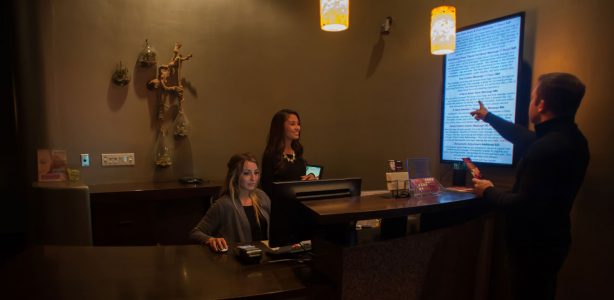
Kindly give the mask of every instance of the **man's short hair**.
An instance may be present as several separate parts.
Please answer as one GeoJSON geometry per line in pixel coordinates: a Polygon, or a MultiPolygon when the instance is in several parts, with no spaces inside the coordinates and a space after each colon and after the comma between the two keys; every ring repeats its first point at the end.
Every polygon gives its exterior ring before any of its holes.
{"type": "Polygon", "coordinates": [[[574,75],[567,73],[548,73],[540,76],[538,80],[539,86],[536,92],[538,99],[544,99],[546,109],[550,111],[557,116],[574,116],[578,108],[585,93],[585,85],[574,75]]]}

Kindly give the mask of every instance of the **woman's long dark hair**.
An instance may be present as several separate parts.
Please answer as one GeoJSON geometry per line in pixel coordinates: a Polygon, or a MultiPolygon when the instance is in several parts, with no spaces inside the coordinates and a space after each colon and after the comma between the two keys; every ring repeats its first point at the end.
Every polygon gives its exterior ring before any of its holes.
{"type": "MultiPolygon", "coordinates": [[[[264,154],[269,155],[276,158],[282,155],[285,145],[285,122],[289,117],[291,115],[295,115],[299,121],[300,125],[300,118],[299,114],[295,111],[288,109],[282,109],[276,113],[273,117],[271,121],[269,133],[267,139],[267,144],[265,148],[264,154]]],[[[298,139],[292,141],[291,148],[294,150],[296,157],[302,157],[303,151],[303,147],[298,139]]]]}
{"type": "MultiPolygon", "coordinates": [[[[267,156],[273,159],[274,164],[273,171],[274,174],[283,168],[283,162],[281,159],[285,145],[285,122],[289,117],[291,115],[295,115],[299,121],[300,125],[300,117],[297,112],[289,109],[282,109],[274,115],[271,121],[269,133],[267,139],[267,144],[263,156],[267,156]]],[[[291,146],[297,158],[301,158],[303,154],[303,147],[298,138],[297,140],[292,140],[291,146]]]]}

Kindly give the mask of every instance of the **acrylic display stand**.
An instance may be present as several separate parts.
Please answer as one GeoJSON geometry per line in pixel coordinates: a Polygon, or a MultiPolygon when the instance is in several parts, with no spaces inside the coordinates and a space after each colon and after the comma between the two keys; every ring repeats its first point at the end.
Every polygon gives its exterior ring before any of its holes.
{"type": "MultiPolygon", "coordinates": [[[[386,172],[386,177],[387,189],[390,191],[393,198],[421,197],[428,195],[438,195],[444,188],[435,178],[430,175],[428,158],[407,158],[405,166],[407,171],[386,172]]],[[[393,159],[388,162],[395,162],[393,159]]]]}
{"type": "Polygon", "coordinates": [[[419,197],[430,195],[437,195],[445,188],[435,178],[430,175],[429,166],[429,158],[408,158],[406,161],[406,166],[409,175],[410,193],[412,196],[419,197]]]}
{"type": "Polygon", "coordinates": [[[409,178],[413,179],[418,178],[426,178],[431,177],[429,169],[429,158],[408,158],[406,161],[406,168],[409,174],[409,178]]]}
{"type": "Polygon", "coordinates": [[[444,188],[434,177],[426,177],[424,178],[416,178],[410,179],[410,186],[413,196],[420,197],[430,195],[436,195],[440,193],[444,188]]]}

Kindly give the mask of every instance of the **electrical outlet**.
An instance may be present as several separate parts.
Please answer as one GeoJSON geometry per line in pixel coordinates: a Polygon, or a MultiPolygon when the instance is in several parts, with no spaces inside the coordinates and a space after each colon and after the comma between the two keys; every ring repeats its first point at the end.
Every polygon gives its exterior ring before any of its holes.
{"type": "Polygon", "coordinates": [[[135,165],[135,157],[134,153],[110,153],[106,154],[101,154],[102,164],[102,166],[131,166],[135,165]]]}
{"type": "Polygon", "coordinates": [[[89,167],[90,165],[90,159],[89,154],[80,154],[81,159],[80,159],[82,168],[83,167],[89,167]]]}

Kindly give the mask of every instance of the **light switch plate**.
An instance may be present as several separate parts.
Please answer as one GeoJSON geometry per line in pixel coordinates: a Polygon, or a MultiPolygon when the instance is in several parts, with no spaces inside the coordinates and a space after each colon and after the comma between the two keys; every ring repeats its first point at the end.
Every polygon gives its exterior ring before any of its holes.
{"type": "Polygon", "coordinates": [[[80,154],[81,159],[80,157],[81,165],[83,167],[89,167],[90,165],[90,159],[89,154],[80,154]]]}

